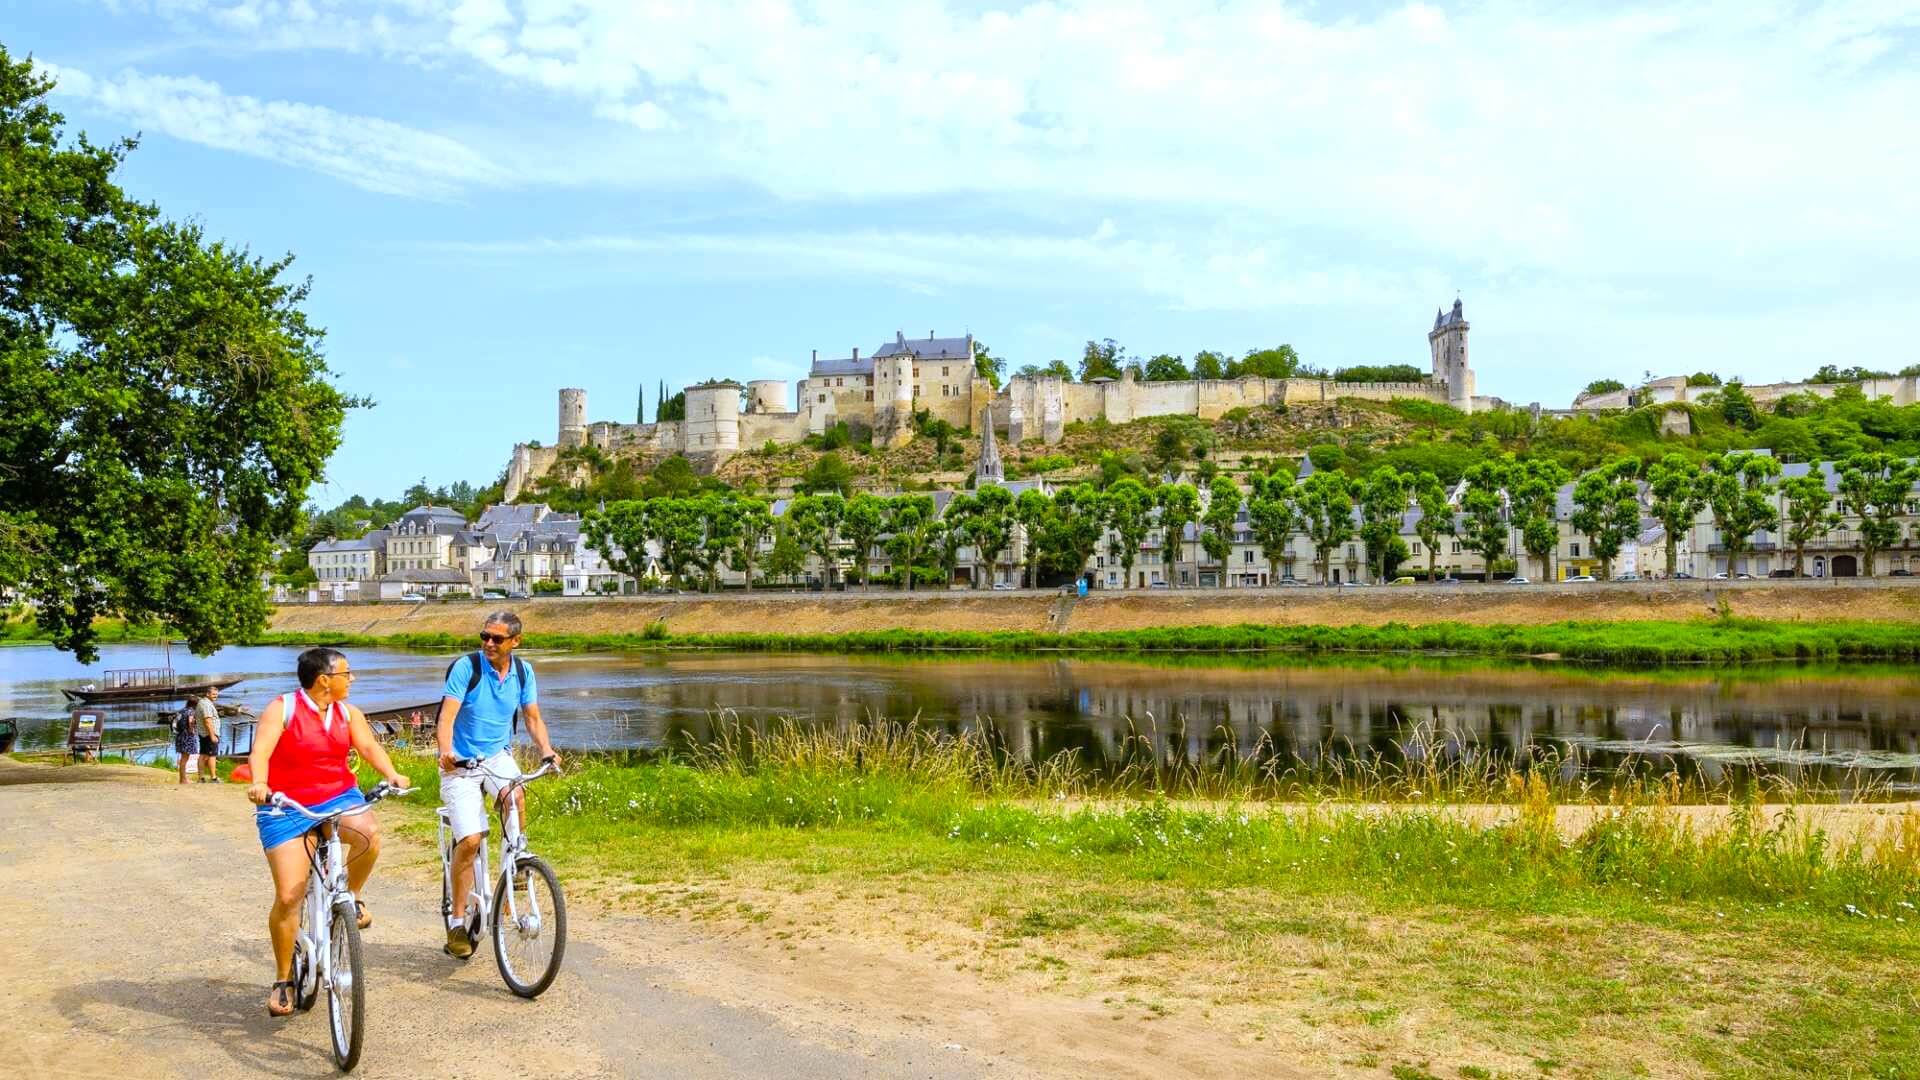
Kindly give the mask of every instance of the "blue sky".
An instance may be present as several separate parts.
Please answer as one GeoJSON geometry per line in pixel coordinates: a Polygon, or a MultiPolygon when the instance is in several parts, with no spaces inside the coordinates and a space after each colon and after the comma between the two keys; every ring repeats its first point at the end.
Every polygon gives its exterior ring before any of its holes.
{"type": "Polygon", "coordinates": [[[264,255],[294,252],[340,385],[379,402],[353,418],[318,501],[498,475],[515,440],[553,437],[558,387],[585,386],[593,419],[632,420],[635,390],[711,377],[798,378],[813,348],[839,355],[908,334],[972,332],[1015,365],[1076,358],[1086,338],[1113,337],[1139,356],[1292,344],[1313,364],[1424,363],[1434,307],[1465,299],[1480,393],[1563,406],[1586,381],[1708,369],[1761,381],[1799,377],[1828,362],[1898,368],[1920,360],[1911,326],[1920,312],[1919,2],[1628,6],[1104,2],[701,3],[684,0],[9,0],[0,41],[54,68],[71,129],[145,135],[123,176],[132,191],[264,255]]]}

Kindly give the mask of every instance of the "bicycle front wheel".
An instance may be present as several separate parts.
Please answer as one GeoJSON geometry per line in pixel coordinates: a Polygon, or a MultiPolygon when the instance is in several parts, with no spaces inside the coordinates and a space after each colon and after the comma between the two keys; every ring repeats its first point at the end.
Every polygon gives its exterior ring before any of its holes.
{"type": "Polygon", "coordinates": [[[566,942],[567,921],[564,897],[553,869],[536,855],[519,858],[514,874],[502,876],[494,896],[492,934],[497,963],[506,985],[516,996],[535,998],[549,987],[560,969],[566,942]]]}
{"type": "Polygon", "coordinates": [[[350,902],[334,906],[332,911],[329,947],[328,1007],[334,1062],[341,1071],[351,1071],[357,1063],[362,1050],[365,995],[361,941],[354,907],[350,902]]]}

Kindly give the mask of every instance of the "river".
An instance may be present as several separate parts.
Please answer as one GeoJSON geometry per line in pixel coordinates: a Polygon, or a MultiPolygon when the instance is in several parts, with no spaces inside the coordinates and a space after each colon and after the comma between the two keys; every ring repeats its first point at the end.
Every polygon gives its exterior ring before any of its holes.
{"type": "MultiPolygon", "coordinates": [[[[1091,769],[1110,768],[1144,737],[1163,756],[1276,753],[1308,762],[1367,754],[1454,753],[1468,747],[1511,753],[1544,746],[1573,752],[1585,768],[1608,769],[1629,758],[1671,763],[1709,783],[1749,768],[1893,794],[1920,792],[1920,674],[1893,666],[1698,668],[1650,670],[1412,660],[1321,662],[1295,657],[1181,659],[880,657],[711,653],[522,653],[537,666],[544,712],[558,747],[575,750],[648,749],[707,739],[719,722],[841,724],[881,718],[951,730],[985,726],[1013,756],[1036,761],[1070,749],[1091,769]]],[[[157,646],[109,645],[93,668],[48,647],[0,647],[0,716],[20,717],[22,750],[60,744],[68,709],[58,689],[101,679],[100,669],[172,665],[184,674],[244,676],[221,700],[255,708],[292,686],[295,647],[231,647],[203,659],[157,646]]],[[[435,700],[450,654],[356,647],[352,700],[367,710],[435,700]]],[[[109,742],[162,738],[160,705],[107,708],[109,742]]]]}

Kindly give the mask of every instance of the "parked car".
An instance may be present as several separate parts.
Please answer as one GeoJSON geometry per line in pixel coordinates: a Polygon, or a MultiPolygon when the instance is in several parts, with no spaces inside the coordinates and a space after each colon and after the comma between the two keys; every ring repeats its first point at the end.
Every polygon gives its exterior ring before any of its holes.
{"type": "Polygon", "coordinates": [[[1677,571],[1671,576],[1676,580],[1694,580],[1694,575],[1684,571],[1677,571]]]}
{"type": "Polygon", "coordinates": [[[415,593],[402,593],[398,599],[405,602],[424,602],[427,598],[423,595],[415,593]]]}
{"type": "Polygon", "coordinates": [[[992,591],[1012,591],[1018,589],[1016,584],[1004,583],[996,583],[992,585],[992,591]]]}
{"type": "Polygon", "coordinates": [[[1155,581],[1150,583],[1149,588],[1154,589],[1165,589],[1169,588],[1168,582],[1162,581],[1155,581]]]}
{"type": "Polygon", "coordinates": [[[1528,585],[1532,583],[1524,576],[1516,575],[1506,580],[1506,583],[1512,585],[1528,585]]]}
{"type": "Polygon", "coordinates": [[[1595,583],[1598,579],[1591,575],[1578,575],[1570,576],[1563,579],[1563,583],[1595,583]]]}
{"type": "Polygon", "coordinates": [[[1617,582],[1637,582],[1642,580],[1641,576],[1636,572],[1627,572],[1614,577],[1610,580],[1617,582]]]}
{"type": "Polygon", "coordinates": [[[1311,583],[1296,578],[1288,577],[1282,577],[1278,583],[1281,587],[1310,587],[1311,583]]]}
{"type": "MultiPolygon", "coordinates": [[[[1732,580],[1754,580],[1753,575],[1743,572],[1732,575],[1732,580]]],[[[1712,580],[1728,580],[1730,575],[1726,572],[1719,572],[1712,576],[1712,580]]]]}
{"type": "Polygon", "coordinates": [[[1794,572],[1790,567],[1783,569],[1777,569],[1770,572],[1769,578],[1793,578],[1796,576],[1794,572]]]}
{"type": "Polygon", "coordinates": [[[1903,569],[1896,569],[1889,571],[1888,576],[1893,577],[1910,577],[1914,576],[1911,570],[1903,569]]]}
{"type": "Polygon", "coordinates": [[[1433,583],[1441,585],[1458,585],[1463,583],[1463,579],[1449,576],[1438,579],[1433,583]]]}
{"type": "Polygon", "coordinates": [[[1401,576],[1395,578],[1388,583],[1393,586],[1409,586],[1415,584],[1415,579],[1410,576],[1401,576]]]}

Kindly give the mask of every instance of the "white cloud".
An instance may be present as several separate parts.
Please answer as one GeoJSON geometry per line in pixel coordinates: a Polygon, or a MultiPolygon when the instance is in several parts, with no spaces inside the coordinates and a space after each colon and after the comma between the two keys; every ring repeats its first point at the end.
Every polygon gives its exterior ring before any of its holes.
{"type": "Polygon", "coordinates": [[[145,75],[131,70],[103,80],[77,70],[46,65],[57,80],[59,94],[86,100],[143,128],[192,142],[323,172],[370,191],[430,198],[448,198],[469,187],[503,185],[513,180],[511,173],[477,151],[449,137],[369,117],[346,114],[320,106],[226,94],[218,85],[203,79],[145,75]]]}
{"type": "Polygon", "coordinates": [[[631,256],[634,274],[656,273],[666,264],[652,257],[670,255],[673,275],[802,280],[867,279],[926,294],[946,288],[1046,290],[1056,293],[1138,292],[1157,297],[1168,307],[1186,310],[1259,310],[1284,305],[1326,304],[1356,307],[1395,302],[1409,295],[1436,296],[1446,289],[1444,279],[1434,272],[1377,270],[1356,264],[1332,264],[1238,242],[1230,235],[1117,239],[1118,227],[1107,227],[1090,236],[861,229],[830,232],[677,233],[613,234],[491,242],[455,242],[433,245],[431,250],[468,256],[578,258],[631,256]]]}

